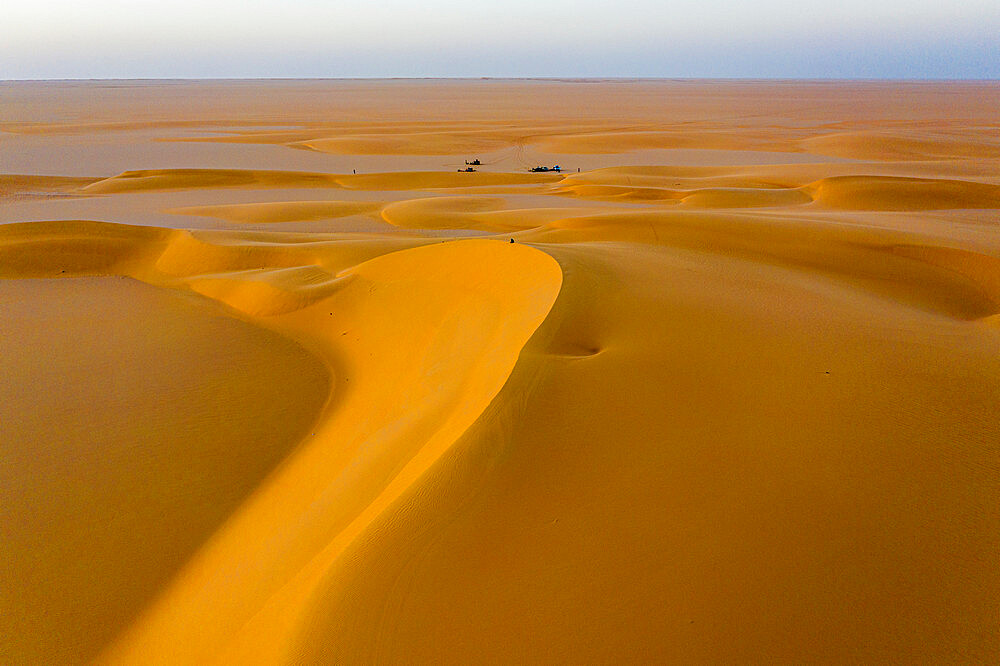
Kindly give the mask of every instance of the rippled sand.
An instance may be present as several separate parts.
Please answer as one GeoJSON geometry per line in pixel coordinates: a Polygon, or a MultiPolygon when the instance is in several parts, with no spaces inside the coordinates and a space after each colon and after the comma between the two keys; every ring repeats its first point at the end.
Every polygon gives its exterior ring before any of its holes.
{"type": "Polygon", "coordinates": [[[0,82],[0,617],[0,661],[7,663],[445,663],[994,662],[1000,657],[1000,89],[997,83],[607,81],[0,82]],[[544,163],[562,172],[530,173],[544,163]]]}

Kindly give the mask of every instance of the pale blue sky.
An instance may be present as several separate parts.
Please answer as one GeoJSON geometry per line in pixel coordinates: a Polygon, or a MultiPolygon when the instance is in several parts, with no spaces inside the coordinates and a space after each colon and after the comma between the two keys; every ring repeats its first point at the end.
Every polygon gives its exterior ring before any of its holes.
{"type": "Polygon", "coordinates": [[[732,2],[721,0],[620,0],[510,0],[499,2],[446,0],[355,2],[308,0],[159,0],[18,0],[5,6],[0,24],[0,79],[45,78],[411,77],[548,77],[552,76],[874,78],[1000,78],[1000,0],[966,0],[954,3],[925,0],[768,0],[732,2]]]}

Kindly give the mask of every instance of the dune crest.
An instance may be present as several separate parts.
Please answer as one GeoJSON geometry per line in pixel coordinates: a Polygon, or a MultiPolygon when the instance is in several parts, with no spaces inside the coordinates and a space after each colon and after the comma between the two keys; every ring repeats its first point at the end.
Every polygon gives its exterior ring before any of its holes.
{"type": "MultiPolygon", "coordinates": [[[[523,344],[546,315],[562,282],[557,264],[544,254],[517,244],[470,240],[392,253],[341,273],[347,283],[332,295],[293,313],[267,318],[267,326],[288,332],[314,349],[324,349],[338,379],[333,405],[294,457],[239,512],[150,611],[105,658],[110,661],[137,661],[150,650],[186,661],[203,659],[234,637],[242,624],[259,612],[271,612],[269,599],[286,585],[306,595],[309,583],[336,565],[338,554],[364,526],[397,498],[469,426],[504,383],[523,344]],[[235,577],[218,575],[246,557],[247,538],[257,544],[255,574],[235,577]],[[406,312],[429,323],[426,328],[411,326],[401,331],[390,324],[406,312]],[[214,622],[207,621],[221,598],[228,599],[228,610],[214,622]],[[460,281],[453,279],[457,266],[476,268],[460,281]]],[[[269,640],[277,650],[289,637],[277,632],[269,640]]],[[[292,612],[280,596],[276,607],[292,612]]]]}

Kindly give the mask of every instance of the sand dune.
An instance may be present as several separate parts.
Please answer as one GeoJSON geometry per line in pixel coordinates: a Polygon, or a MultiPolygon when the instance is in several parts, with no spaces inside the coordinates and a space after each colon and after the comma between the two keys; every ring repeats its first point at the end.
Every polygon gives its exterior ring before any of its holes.
{"type": "Polygon", "coordinates": [[[359,135],[314,139],[293,144],[321,152],[348,154],[384,154],[403,155],[407,154],[428,155],[449,155],[467,153],[482,153],[506,147],[511,143],[498,138],[494,138],[473,132],[464,133],[435,133],[359,135]]]}
{"type": "Polygon", "coordinates": [[[873,660],[987,658],[997,645],[982,637],[996,600],[966,584],[971,577],[994,589],[998,578],[985,563],[997,547],[994,506],[968,490],[970,469],[991,470],[996,432],[989,405],[996,369],[995,343],[961,333],[966,412],[961,417],[940,408],[941,385],[956,369],[941,349],[857,325],[858,311],[911,330],[913,316],[879,301],[864,303],[812,281],[738,261],[623,246],[561,247],[552,247],[567,276],[560,299],[504,391],[532,398],[496,402],[466,435],[462,447],[358,540],[301,611],[302,628],[286,659],[296,663],[398,661],[461,663],[486,658],[495,662],[720,661],[836,661],[853,645],[873,660]],[[922,369],[922,381],[897,385],[915,361],[922,369]],[[668,283],[659,279],[666,264],[679,269],[668,283]],[[956,434],[947,445],[933,434],[943,428],[956,434]],[[861,408],[855,401],[861,390],[873,401],[861,408]],[[954,540],[957,524],[970,539],[954,540]],[[473,632],[477,640],[453,640],[473,632]]]}
{"type": "Polygon", "coordinates": [[[72,196],[78,189],[87,186],[99,179],[62,177],[0,174],[0,201],[7,201],[28,199],[47,198],[55,196],[72,196]]]}
{"type": "Polygon", "coordinates": [[[502,198],[469,196],[463,197],[439,196],[395,202],[384,207],[381,212],[383,219],[393,225],[406,228],[453,229],[469,229],[503,233],[534,229],[548,222],[564,218],[568,215],[586,215],[587,209],[568,210],[561,208],[504,209],[505,202],[502,198]]]}
{"type": "Polygon", "coordinates": [[[149,252],[153,252],[171,235],[167,231],[154,228],[132,227],[88,221],[58,221],[0,226],[0,275],[6,278],[27,277],[53,277],[65,274],[125,274],[131,261],[142,261],[149,252]]]}
{"type": "Polygon", "coordinates": [[[338,187],[336,175],[326,174],[267,171],[200,169],[164,169],[153,170],[129,171],[104,179],[81,188],[81,192],[91,194],[107,194],[161,190],[172,190],[241,187],[338,187]]]}
{"type": "Polygon", "coordinates": [[[207,206],[192,206],[169,210],[178,214],[216,217],[230,221],[254,224],[326,219],[371,213],[380,209],[377,203],[348,201],[291,201],[207,206]]]}
{"type": "Polygon", "coordinates": [[[661,82],[272,82],[180,83],[104,89],[98,84],[12,84],[0,150],[29,150],[41,173],[59,173],[62,145],[81,157],[123,145],[153,167],[87,177],[0,174],[5,221],[0,227],[0,520],[0,661],[14,663],[203,664],[532,663],[991,663],[1000,659],[1000,492],[998,396],[1000,373],[1000,154],[996,152],[1000,87],[987,83],[661,82]],[[259,170],[227,154],[321,159],[259,170]],[[528,173],[534,163],[566,163],[593,159],[568,173],[528,173]],[[727,151],[727,161],[707,162],[686,151],[727,151]],[[456,171],[479,152],[485,159],[475,174],[456,171]]]}
{"type": "Polygon", "coordinates": [[[987,184],[939,179],[920,179],[881,177],[842,176],[818,181],[808,187],[814,194],[815,200],[830,207],[857,210],[921,210],[971,208],[1000,208],[1000,186],[987,184]]]}
{"type": "Polygon", "coordinates": [[[801,141],[801,145],[809,151],[829,155],[868,160],[919,160],[947,158],[1000,158],[1000,140],[983,140],[983,136],[950,136],[946,134],[918,133],[899,134],[880,132],[849,132],[810,137],[801,141]]]}
{"type": "Polygon", "coordinates": [[[782,207],[814,203],[831,208],[851,210],[917,210],[997,208],[1000,203],[1000,185],[951,179],[898,177],[878,175],[838,175],[797,186],[787,184],[787,180],[751,180],[739,175],[700,176],[692,177],[635,173],[621,174],[603,170],[595,173],[570,175],[559,184],[558,193],[597,200],[678,203],[697,208],[737,208],[782,207]],[[707,187],[691,187],[697,183],[714,185],[707,187]]]}
{"type": "Polygon", "coordinates": [[[771,150],[796,152],[800,149],[793,144],[785,143],[770,137],[766,133],[754,132],[713,131],[697,128],[686,127],[681,129],[650,131],[627,131],[554,136],[538,140],[538,145],[547,152],[558,153],[618,153],[630,150],[657,148],[663,149],[690,148],[733,150],[771,150]]]}
{"type": "MultiPolygon", "coordinates": [[[[544,317],[558,291],[561,276],[555,261],[530,248],[491,241],[466,241],[393,253],[348,270],[346,285],[332,296],[294,314],[286,326],[325,345],[337,369],[339,404],[296,457],[233,520],[231,531],[219,533],[216,544],[182,576],[172,593],[141,622],[110,657],[129,660],[152,650],[168,659],[200,659],[235,636],[243,624],[259,613],[293,612],[283,596],[300,587],[299,595],[307,595],[314,577],[324,573],[347,543],[430,466],[474,420],[503,384],[523,344],[544,317]],[[266,568],[265,576],[230,578],[218,574],[240,560],[248,532],[266,537],[259,565],[266,568]],[[207,625],[202,615],[224,598],[228,611],[207,625]],[[426,322],[424,327],[396,327],[401,309],[412,312],[411,323],[426,322]]],[[[265,645],[256,644],[250,651],[277,650],[291,637],[275,631],[265,645]]]]}
{"type": "MultiPolygon", "coordinates": [[[[4,584],[0,595],[4,661],[10,663],[71,663],[90,658],[125,628],[298,443],[325,403],[330,379],[321,363],[285,338],[233,318],[213,302],[131,281],[105,277],[50,280],[5,280],[0,283],[4,348],[0,363],[4,399],[0,408],[3,431],[2,501],[4,584]],[[284,399],[289,393],[301,396],[292,405],[284,399]]],[[[44,258],[59,263],[59,255],[44,258]]]]}
{"type": "Polygon", "coordinates": [[[299,172],[203,169],[163,169],[165,170],[130,171],[86,185],[77,191],[84,194],[108,194],[168,190],[233,188],[335,188],[357,190],[404,190],[543,183],[557,181],[559,176],[552,174],[512,173],[459,173],[421,172],[347,175],[299,172]]]}

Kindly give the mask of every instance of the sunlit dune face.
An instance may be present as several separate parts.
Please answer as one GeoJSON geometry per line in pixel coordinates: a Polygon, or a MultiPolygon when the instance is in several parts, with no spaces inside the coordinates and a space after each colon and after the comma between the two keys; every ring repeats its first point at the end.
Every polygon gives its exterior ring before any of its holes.
{"type": "Polygon", "coordinates": [[[998,660],[1000,371],[1000,87],[993,83],[763,82],[274,81],[125,84],[127,95],[92,84],[9,84],[0,139],[0,517],[0,654],[16,663],[388,663],[993,662],[998,660]]]}

